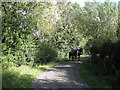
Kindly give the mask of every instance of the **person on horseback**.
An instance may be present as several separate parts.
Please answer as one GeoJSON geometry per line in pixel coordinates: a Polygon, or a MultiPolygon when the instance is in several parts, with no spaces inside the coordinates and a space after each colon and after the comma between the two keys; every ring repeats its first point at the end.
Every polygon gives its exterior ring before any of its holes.
{"type": "Polygon", "coordinates": [[[78,42],[77,44],[77,52],[80,48],[78,42]]]}
{"type": "Polygon", "coordinates": [[[77,45],[77,52],[80,48],[79,45],[77,45]]]}
{"type": "Polygon", "coordinates": [[[76,49],[75,51],[73,44],[71,47],[71,51],[69,53],[69,60],[72,56],[72,60],[75,60],[77,55],[76,49]]]}
{"type": "Polygon", "coordinates": [[[71,49],[71,51],[74,51],[74,46],[72,44],[71,49]]]}
{"type": "Polygon", "coordinates": [[[81,56],[80,48],[79,44],[77,44],[77,60],[80,60],[80,54],[81,56]]]}

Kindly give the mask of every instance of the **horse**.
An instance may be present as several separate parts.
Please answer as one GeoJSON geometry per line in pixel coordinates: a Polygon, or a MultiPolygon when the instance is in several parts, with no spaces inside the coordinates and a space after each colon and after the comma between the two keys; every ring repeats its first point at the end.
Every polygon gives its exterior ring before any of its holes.
{"type": "Polygon", "coordinates": [[[80,56],[83,52],[82,48],[81,47],[78,51],[77,49],[77,59],[80,60],[80,56]]]}
{"type": "Polygon", "coordinates": [[[75,59],[76,59],[77,55],[77,50],[72,50],[74,51],[70,51],[69,54],[69,60],[71,57],[72,55],[72,60],[75,59]]]}

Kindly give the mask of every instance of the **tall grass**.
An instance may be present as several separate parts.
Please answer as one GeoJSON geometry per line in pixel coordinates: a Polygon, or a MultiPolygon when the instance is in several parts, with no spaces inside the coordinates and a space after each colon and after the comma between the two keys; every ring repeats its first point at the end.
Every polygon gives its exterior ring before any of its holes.
{"type": "Polygon", "coordinates": [[[109,76],[105,77],[105,76],[99,73],[100,72],[98,66],[93,64],[88,61],[90,60],[88,60],[86,61],[80,65],[80,72],[81,76],[85,81],[85,82],[89,84],[87,85],[89,85],[93,88],[112,88],[110,84],[109,83],[105,78],[111,78],[109,76]]]}
{"type": "MultiPolygon", "coordinates": [[[[54,66],[65,62],[68,61],[66,58],[66,60],[54,61],[51,62],[43,65],[29,66],[23,65],[19,67],[17,67],[14,65],[9,65],[12,63],[8,62],[9,66],[7,67],[3,67],[2,70],[2,88],[27,88],[31,87],[32,84],[36,77],[41,73],[50,68],[54,66]]],[[[3,66],[5,66],[4,64],[3,66]]]]}

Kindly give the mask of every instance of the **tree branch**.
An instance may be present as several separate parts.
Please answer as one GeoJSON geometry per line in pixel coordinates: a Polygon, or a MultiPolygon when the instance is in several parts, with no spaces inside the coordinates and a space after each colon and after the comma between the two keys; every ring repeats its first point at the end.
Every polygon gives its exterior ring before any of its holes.
{"type": "Polygon", "coordinates": [[[7,11],[4,4],[1,5],[4,7],[5,14],[7,14],[7,11]]]}

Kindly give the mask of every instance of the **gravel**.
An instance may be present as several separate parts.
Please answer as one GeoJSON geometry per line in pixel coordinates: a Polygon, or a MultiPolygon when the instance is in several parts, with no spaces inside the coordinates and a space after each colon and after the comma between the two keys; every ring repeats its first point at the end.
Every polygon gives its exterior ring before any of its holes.
{"type": "Polygon", "coordinates": [[[84,81],[80,76],[80,71],[79,73],[80,64],[88,57],[84,57],[80,58],[82,60],[80,61],[71,61],[57,66],[53,66],[55,67],[49,69],[43,73],[42,73],[37,77],[36,78],[31,87],[31,89],[34,88],[90,88],[84,81]]]}

